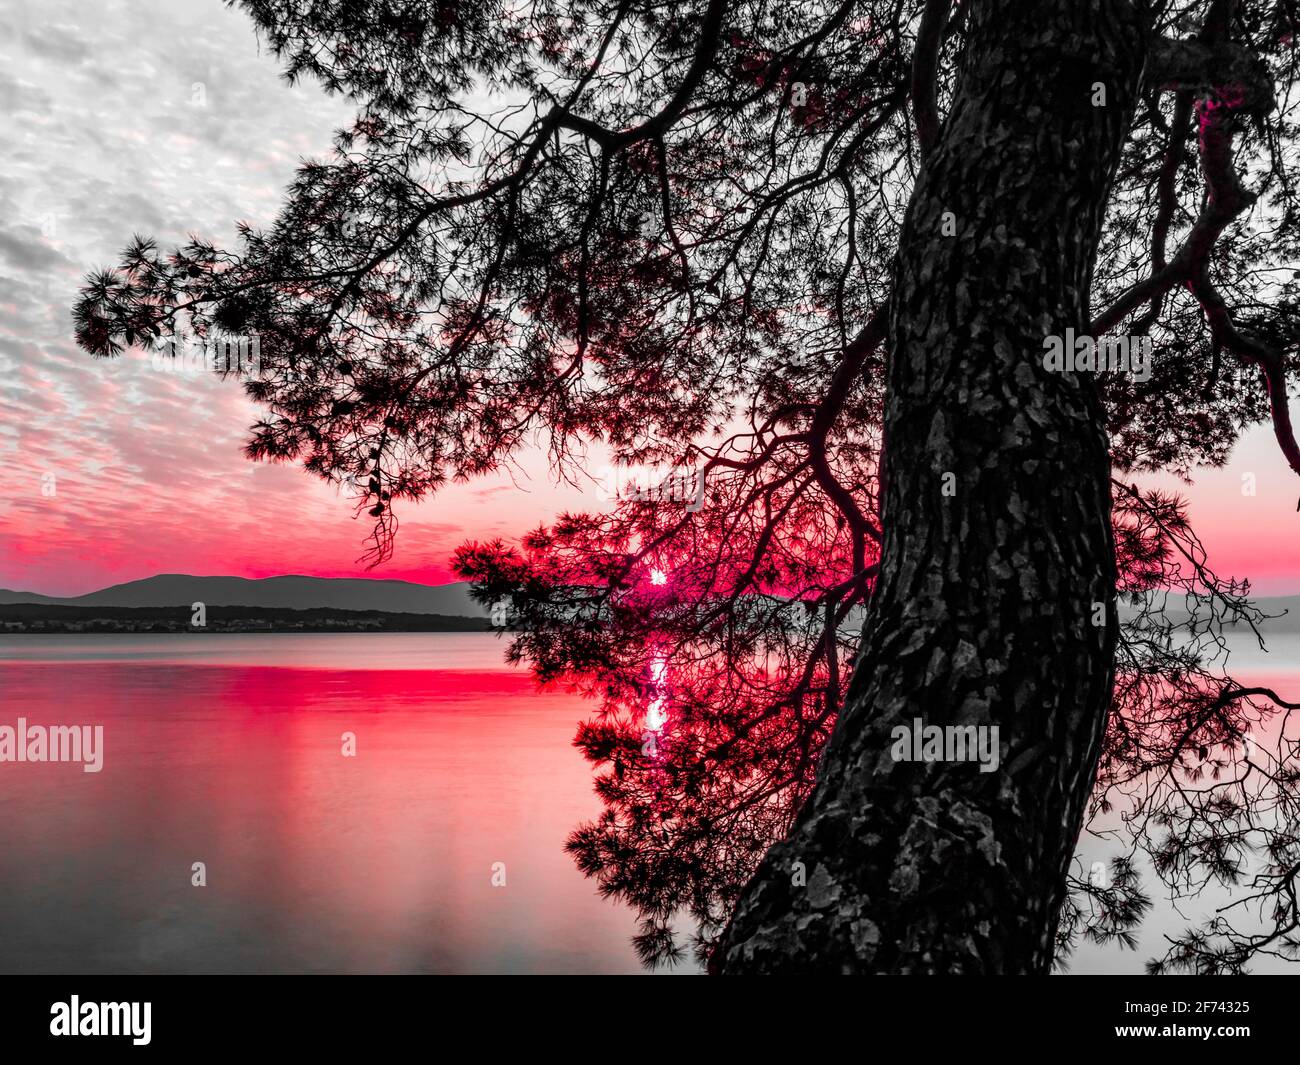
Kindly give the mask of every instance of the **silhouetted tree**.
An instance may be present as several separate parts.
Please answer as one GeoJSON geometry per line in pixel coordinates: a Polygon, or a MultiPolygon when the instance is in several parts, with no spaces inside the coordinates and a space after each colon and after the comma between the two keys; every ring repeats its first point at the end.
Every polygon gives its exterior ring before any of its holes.
{"type": "Polygon", "coordinates": [[[266,409],[247,450],[352,485],[375,523],[371,560],[392,554],[396,505],[501,466],[542,432],[560,474],[581,478],[586,443],[605,445],[618,469],[650,468],[603,513],[567,515],[518,544],[466,544],[457,561],[486,603],[508,598],[518,630],[509,654],[604,700],[576,741],[597,764],[607,813],[569,843],[582,868],[643,913],[639,950],[651,962],[678,955],[669,918],[686,908],[701,926],[697,949],[715,970],[1041,972],[1082,937],[1128,941],[1146,906],[1138,854],[1170,889],[1192,894],[1209,879],[1248,886],[1240,904],[1257,923],[1189,929],[1153,967],[1236,972],[1262,951],[1291,956],[1297,947],[1296,750],[1279,729],[1277,694],[1238,686],[1222,671],[1223,624],[1257,622],[1244,584],[1214,576],[1177,500],[1136,486],[1135,475],[1223,462],[1243,428],[1269,417],[1286,461],[1300,471],[1285,395],[1297,344],[1294,3],[976,0],[667,3],[247,2],[242,5],[288,69],[355,98],[360,114],[327,161],[304,164],[270,230],[246,228],[233,252],[196,240],[167,254],[138,237],[117,268],[89,278],[75,313],[79,343],[105,357],[185,325],[201,336],[257,334],[262,364],[244,385],[266,409]],[[1000,728],[1001,767],[892,760],[890,733],[911,721],[1000,728]],[[1152,339],[1152,374],[1056,372],[1043,361],[1044,339],[1067,332],[1152,339]],[[1085,875],[1072,859],[1081,826],[1121,813],[1110,875],[1085,875]]]}

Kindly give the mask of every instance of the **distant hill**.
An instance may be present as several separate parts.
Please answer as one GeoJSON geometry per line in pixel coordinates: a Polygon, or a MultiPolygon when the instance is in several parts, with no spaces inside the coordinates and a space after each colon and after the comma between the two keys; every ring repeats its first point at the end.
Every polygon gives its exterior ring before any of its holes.
{"type": "MultiPolygon", "coordinates": [[[[1252,601],[1268,617],[1258,625],[1262,635],[1300,633],[1300,595],[1273,597],[1259,597],[1252,601]]],[[[1176,621],[1186,617],[1186,610],[1177,596],[1169,595],[1166,607],[1169,617],[1176,621]]],[[[1126,604],[1121,604],[1120,611],[1121,618],[1131,617],[1136,609],[1126,604]]],[[[1226,627],[1229,632],[1249,632],[1249,626],[1239,623],[1226,627]]]]}
{"type": "Polygon", "coordinates": [[[284,576],[256,579],[222,576],[195,576],[179,574],[165,574],[117,585],[81,596],[64,598],[45,596],[34,593],[0,589],[0,605],[33,604],[78,607],[149,608],[186,606],[199,601],[208,606],[234,606],[297,610],[322,609],[424,614],[478,618],[487,616],[488,610],[470,599],[468,584],[423,585],[405,581],[297,576],[284,576]]]}
{"type": "MultiPolygon", "coordinates": [[[[470,599],[468,582],[428,586],[407,581],[354,578],[324,578],[294,575],[255,579],[235,577],[165,574],[113,586],[78,597],[58,598],[29,592],[0,589],[0,605],[41,604],[49,606],[133,608],[188,607],[198,601],[209,607],[254,607],[284,610],[331,610],[438,615],[479,619],[487,617],[490,611],[470,599]]],[[[1266,634],[1300,633],[1300,595],[1258,598],[1255,603],[1267,615],[1285,615],[1265,621],[1260,629],[1266,634]]],[[[1166,608],[1175,619],[1182,613],[1181,605],[1171,594],[1166,608]]],[[[1130,616],[1133,608],[1121,605],[1121,615],[1130,616]]]]}
{"type": "MultiPolygon", "coordinates": [[[[1260,631],[1266,635],[1273,633],[1300,633],[1300,596],[1260,598],[1255,601],[1257,605],[1269,618],[1260,624],[1260,631]]],[[[1234,625],[1232,629],[1247,629],[1245,625],[1234,625]]]]}
{"type": "Polygon", "coordinates": [[[0,634],[192,633],[197,634],[265,632],[478,632],[492,630],[490,619],[407,612],[351,611],[329,608],[293,609],[237,606],[206,606],[202,626],[196,626],[189,606],[154,607],[72,606],[41,604],[0,604],[0,634]]]}

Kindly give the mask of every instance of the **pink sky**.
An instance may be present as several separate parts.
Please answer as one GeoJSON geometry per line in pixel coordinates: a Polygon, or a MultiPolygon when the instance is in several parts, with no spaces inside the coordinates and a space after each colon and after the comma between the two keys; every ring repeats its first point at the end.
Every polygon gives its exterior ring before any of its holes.
{"type": "MultiPolygon", "coordinates": [[[[1248,577],[1258,595],[1300,594],[1300,513],[1296,512],[1300,493],[1300,481],[1288,467],[1269,428],[1261,425],[1243,436],[1225,468],[1196,471],[1194,484],[1188,487],[1170,478],[1145,481],[1178,491],[1189,500],[1193,526],[1207,549],[1210,564],[1220,576],[1248,577]],[[1243,492],[1253,476],[1255,495],[1243,492]]],[[[1292,400],[1293,418],[1300,403],[1292,400]]]]}
{"type": "MultiPolygon", "coordinates": [[[[239,451],[255,411],[235,384],[156,370],[139,354],[111,363],[92,360],[73,346],[68,310],[85,271],[110,263],[134,231],[156,235],[166,246],[193,231],[220,242],[231,240],[235,219],[269,222],[299,159],[326,151],[332,130],[350,119],[351,108],[309,84],[287,89],[241,13],[197,0],[115,0],[90,8],[71,0],[51,0],[43,5],[13,5],[0,15],[0,100],[13,128],[0,179],[0,587],[69,596],[157,573],[364,575],[357,562],[369,527],[334,489],[292,467],[252,464],[239,451]]],[[[1300,490],[1264,428],[1248,435],[1225,470],[1203,472],[1192,489],[1193,518],[1220,575],[1250,576],[1261,594],[1300,593],[1300,490]],[[1241,494],[1244,473],[1256,475],[1257,495],[1241,494]]],[[[463,539],[517,535],[563,509],[601,506],[595,489],[556,488],[539,451],[524,457],[521,474],[448,489],[435,500],[399,513],[402,525],[394,560],[368,575],[434,582],[449,580],[448,556],[463,539]]]]}
{"type": "MultiPolygon", "coordinates": [[[[0,183],[0,586],[66,596],[161,572],[259,576],[287,573],[357,576],[368,525],[334,489],[290,467],[252,464],[239,451],[256,412],[235,383],[157,370],[139,353],[111,363],[93,360],[73,345],[69,309],[85,272],[112,263],[134,232],[152,234],[166,247],[194,232],[222,243],[232,241],[236,219],[269,223],[299,160],[328,151],[333,130],[351,120],[353,108],[310,84],[288,88],[243,14],[204,0],[112,0],[90,8],[71,0],[8,6],[0,12],[0,99],[10,130],[0,183]]],[[[404,513],[398,557],[375,575],[438,583],[450,579],[448,556],[464,538],[514,535],[583,496],[553,488],[544,463],[525,455],[523,474],[450,489],[437,500],[404,513]]]]}

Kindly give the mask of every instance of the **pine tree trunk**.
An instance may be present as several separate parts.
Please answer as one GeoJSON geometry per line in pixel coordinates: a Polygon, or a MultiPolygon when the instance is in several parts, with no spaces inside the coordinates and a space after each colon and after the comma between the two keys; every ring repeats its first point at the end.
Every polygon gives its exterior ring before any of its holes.
{"type": "Polygon", "coordinates": [[[901,239],[890,325],[881,570],[849,693],[812,794],[787,841],[773,848],[744,893],[710,966],[718,972],[1026,973],[1049,970],[1065,879],[1093,778],[1111,692],[1115,628],[1109,468],[1102,410],[1090,375],[1048,371],[1043,364],[1045,336],[1087,332],[1090,279],[1113,173],[1134,110],[1146,39],[1130,0],[983,0],[972,5],[974,20],[950,114],[916,185],[901,239]],[[919,719],[926,725],[998,726],[1001,760],[993,773],[972,762],[895,761],[894,727],[919,719]]]}

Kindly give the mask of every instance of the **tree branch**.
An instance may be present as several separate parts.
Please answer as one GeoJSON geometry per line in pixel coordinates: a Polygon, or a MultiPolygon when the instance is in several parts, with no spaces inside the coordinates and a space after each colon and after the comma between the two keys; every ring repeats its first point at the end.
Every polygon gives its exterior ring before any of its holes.
{"type": "Polygon", "coordinates": [[[944,32],[949,16],[951,0],[926,0],[919,28],[912,66],[911,81],[912,112],[922,156],[926,156],[931,152],[939,134],[939,122],[936,99],[936,77],[939,56],[944,39],[944,32]]]}

